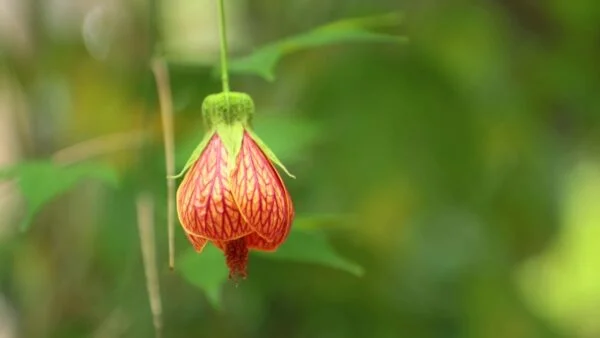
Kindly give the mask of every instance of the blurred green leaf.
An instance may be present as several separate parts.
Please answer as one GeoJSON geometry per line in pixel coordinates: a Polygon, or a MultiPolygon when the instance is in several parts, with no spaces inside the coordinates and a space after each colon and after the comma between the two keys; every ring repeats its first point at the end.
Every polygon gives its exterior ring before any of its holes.
{"type": "MultiPolygon", "coordinates": [[[[362,18],[341,20],[319,27],[308,32],[281,40],[262,47],[247,56],[233,60],[228,67],[231,73],[258,75],[269,81],[275,81],[275,69],[278,62],[286,55],[311,48],[342,43],[364,42],[405,43],[407,38],[371,31],[375,27],[396,26],[401,22],[401,17],[395,13],[362,18]]],[[[215,72],[220,71],[215,67],[215,72]]]]}
{"type": "MultiPolygon", "coordinates": [[[[320,130],[318,126],[315,122],[300,118],[288,116],[276,115],[262,115],[256,117],[253,124],[256,133],[271,149],[278,157],[283,162],[297,160],[305,148],[310,146],[316,141],[320,134],[320,130]]],[[[202,133],[188,139],[181,145],[177,147],[176,154],[176,165],[178,169],[183,167],[192,152],[202,139],[202,133]]]]}
{"type": "Polygon", "coordinates": [[[57,196],[67,191],[80,181],[86,178],[96,179],[107,183],[113,186],[117,186],[118,180],[117,174],[112,168],[105,165],[95,164],[80,164],[69,166],[61,166],[49,161],[32,161],[19,164],[8,168],[0,169],[0,180],[16,179],[19,187],[24,197],[26,204],[26,213],[20,227],[23,231],[27,229],[36,213],[47,203],[57,196]]]}
{"type": "Polygon", "coordinates": [[[327,241],[323,234],[317,231],[310,231],[294,229],[286,241],[276,252],[270,253],[256,252],[261,255],[268,258],[292,261],[296,262],[317,264],[342,270],[353,274],[357,276],[362,276],[364,272],[363,268],[357,264],[348,260],[337,253],[335,251],[327,241]]]}
{"type": "Polygon", "coordinates": [[[285,116],[281,114],[275,115],[268,115],[264,114],[254,119],[253,129],[256,133],[282,161],[294,161],[300,158],[305,149],[313,145],[318,139],[321,134],[321,130],[316,122],[303,118],[289,116],[285,116]]]}
{"type": "Polygon", "coordinates": [[[600,310],[597,306],[600,301],[600,270],[591,266],[596,266],[600,251],[598,240],[600,236],[600,210],[595,203],[600,197],[600,161],[585,158],[573,166],[565,177],[562,193],[562,213],[563,225],[558,235],[542,253],[529,259],[522,264],[515,275],[525,299],[534,311],[556,323],[568,332],[600,332],[600,324],[597,319],[600,315],[600,310]]]}
{"type": "MultiPolygon", "coordinates": [[[[402,22],[402,16],[397,13],[388,13],[388,14],[372,16],[362,18],[344,19],[316,28],[305,33],[294,36],[260,47],[249,55],[232,60],[229,64],[230,73],[257,75],[268,81],[275,81],[274,73],[278,62],[284,57],[295,52],[317,47],[346,43],[370,42],[379,43],[403,43],[408,41],[406,37],[372,31],[377,28],[396,27],[402,22]]],[[[195,64],[194,60],[188,60],[181,56],[167,55],[167,59],[172,63],[195,64]]],[[[216,65],[212,70],[215,76],[220,73],[220,68],[216,65]]]]}
{"type": "Polygon", "coordinates": [[[292,227],[296,230],[308,231],[320,229],[345,228],[352,224],[353,220],[351,215],[345,214],[320,214],[297,216],[292,227]]]}
{"type": "MultiPolygon", "coordinates": [[[[308,223],[313,224],[320,218],[314,217],[309,218],[299,218],[295,223],[294,228],[285,243],[275,252],[270,253],[255,251],[251,252],[267,258],[296,262],[317,264],[345,271],[360,277],[364,272],[363,268],[337,254],[320,232],[297,229],[297,225],[308,223]]],[[[194,249],[190,248],[179,258],[180,270],[185,279],[205,292],[208,300],[215,308],[220,308],[221,304],[220,293],[223,283],[227,281],[228,275],[228,270],[223,253],[213,245],[208,244],[199,255],[194,249]]]]}
{"type": "Polygon", "coordinates": [[[188,249],[179,260],[180,270],[186,280],[199,288],[205,292],[210,303],[216,308],[220,308],[220,292],[222,284],[228,279],[228,270],[223,253],[217,248],[211,244],[207,244],[200,255],[193,249],[188,249]]]}

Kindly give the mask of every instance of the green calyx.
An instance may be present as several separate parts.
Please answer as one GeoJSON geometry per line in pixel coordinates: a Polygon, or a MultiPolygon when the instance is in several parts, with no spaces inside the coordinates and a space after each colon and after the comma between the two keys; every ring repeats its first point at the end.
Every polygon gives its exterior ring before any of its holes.
{"type": "Polygon", "coordinates": [[[220,93],[208,95],[204,100],[202,106],[202,112],[205,126],[207,129],[203,139],[192,153],[181,172],[170,178],[178,178],[184,175],[187,170],[196,162],[215,133],[217,133],[227,150],[230,164],[235,163],[235,158],[240,152],[244,129],[248,127],[252,119],[254,112],[254,104],[252,99],[248,94],[239,92],[222,92],[220,93]]]}
{"type": "Polygon", "coordinates": [[[208,129],[218,134],[228,154],[228,164],[230,171],[236,163],[236,159],[240,151],[243,139],[244,129],[249,127],[253,117],[254,111],[254,103],[252,99],[248,94],[239,92],[221,92],[221,93],[209,95],[205,99],[202,106],[202,111],[205,124],[208,129]]]}
{"type": "Polygon", "coordinates": [[[292,174],[291,174],[283,164],[277,157],[273,151],[254,133],[255,132],[250,129],[246,130],[252,138],[261,149],[270,161],[281,168],[285,173],[287,175],[292,178],[297,178],[292,174]]]}
{"type": "Polygon", "coordinates": [[[173,176],[169,176],[168,178],[173,179],[179,178],[183,176],[188,169],[192,166],[201,155],[203,151],[206,147],[214,134],[214,130],[205,134],[202,140],[194,150],[188,159],[184,167],[177,175],[173,176]]]}
{"type": "Polygon", "coordinates": [[[245,127],[251,123],[254,113],[254,103],[252,99],[248,94],[239,92],[222,92],[217,94],[212,94],[206,97],[202,105],[202,111],[205,124],[209,130],[221,125],[233,125],[239,123],[245,127]]]}
{"type": "Polygon", "coordinates": [[[254,113],[254,104],[252,98],[247,94],[239,92],[222,92],[217,94],[212,94],[206,97],[202,105],[202,111],[205,125],[208,130],[203,139],[193,152],[181,172],[177,175],[170,178],[179,178],[197,161],[216,132],[228,153],[228,165],[230,171],[234,167],[242,145],[245,130],[271,161],[282,169],[289,177],[296,178],[285,167],[272,151],[268,147],[251,129],[251,123],[254,113]]]}

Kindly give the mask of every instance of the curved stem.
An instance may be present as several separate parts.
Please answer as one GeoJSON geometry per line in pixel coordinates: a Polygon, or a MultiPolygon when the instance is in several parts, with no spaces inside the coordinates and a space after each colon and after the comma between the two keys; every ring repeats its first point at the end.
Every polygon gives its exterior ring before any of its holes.
{"type": "Polygon", "coordinates": [[[220,47],[221,74],[222,87],[224,93],[228,93],[230,90],[229,86],[228,67],[227,60],[228,48],[227,41],[226,26],[225,9],[224,0],[218,0],[219,16],[220,47]]]}

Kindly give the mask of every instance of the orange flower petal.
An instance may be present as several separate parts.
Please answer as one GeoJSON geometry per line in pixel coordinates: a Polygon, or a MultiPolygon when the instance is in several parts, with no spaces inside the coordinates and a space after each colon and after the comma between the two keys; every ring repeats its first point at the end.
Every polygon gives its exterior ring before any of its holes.
{"type": "MultiPolygon", "coordinates": [[[[240,152],[237,158],[236,168],[233,173],[233,181],[232,192],[239,209],[251,228],[268,242],[272,243],[275,247],[284,241],[288,233],[293,215],[293,206],[289,195],[280,176],[269,160],[248,133],[245,131],[240,152]]],[[[252,244],[259,243],[253,239],[252,244]]],[[[260,249],[256,244],[255,248],[260,249]]],[[[268,247],[264,243],[263,247],[268,247]]]]}
{"type": "Polygon", "coordinates": [[[208,241],[207,239],[197,236],[192,235],[188,233],[186,235],[188,239],[198,253],[202,252],[203,248],[204,248],[208,241]]]}
{"type": "Polygon", "coordinates": [[[248,249],[252,249],[264,251],[275,251],[281,243],[276,241],[269,242],[265,238],[261,236],[256,233],[252,233],[244,237],[247,245],[248,249]]]}
{"type": "Polygon", "coordinates": [[[243,219],[233,199],[231,188],[231,183],[227,174],[227,152],[219,136],[215,133],[196,162],[187,173],[177,191],[177,206],[179,218],[186,232],[192,235],[215,241],[228,241],[242,237],[253,231],[243,219]]]}

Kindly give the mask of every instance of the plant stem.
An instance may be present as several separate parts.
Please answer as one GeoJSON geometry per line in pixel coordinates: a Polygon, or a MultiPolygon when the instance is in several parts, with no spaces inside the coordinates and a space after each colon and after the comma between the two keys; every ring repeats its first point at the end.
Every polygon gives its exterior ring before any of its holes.
{"type": "Polygon", "coordinates": [[[155,334],[156,338],[161,338],[163,325],[162,312],[162,304],[160,296],[160,292],[158,270],[156,263],[155,238],[154,229],[154,204],[153,199],[148,193],[142,193],[136,198],[137,214],[137,218],[143,262],[146,280],[147,289],[151,311],[153,315],[153,323],[155,330],[155,334]]]}
{"type": "Polygon", "coordinates": [[[228,66],[227,62],[228,48],[227,41],[226,26],[225,9],[224,0],[218,0],[219,17],[220,49],[221,72],[222,88],[224,93],[229,93],[230,89],[229,87],[228,66]]]}
{"type": "Polygon", "coordinates": [[[163,60],[158,59],[154,59],[151,66],[155,79],[159,100],[163,131],[165,154],[165,162],[167,177],[168,207],[167,221],[168,227],[169,266],[172,271],[174,268],[175,246],[174,237],[176,205],[175,179],[173,177],[175,174],[175,149],[174,134],[173,111],[172,95],[170,85],[170,81],[168,69],[163,60]]]}

